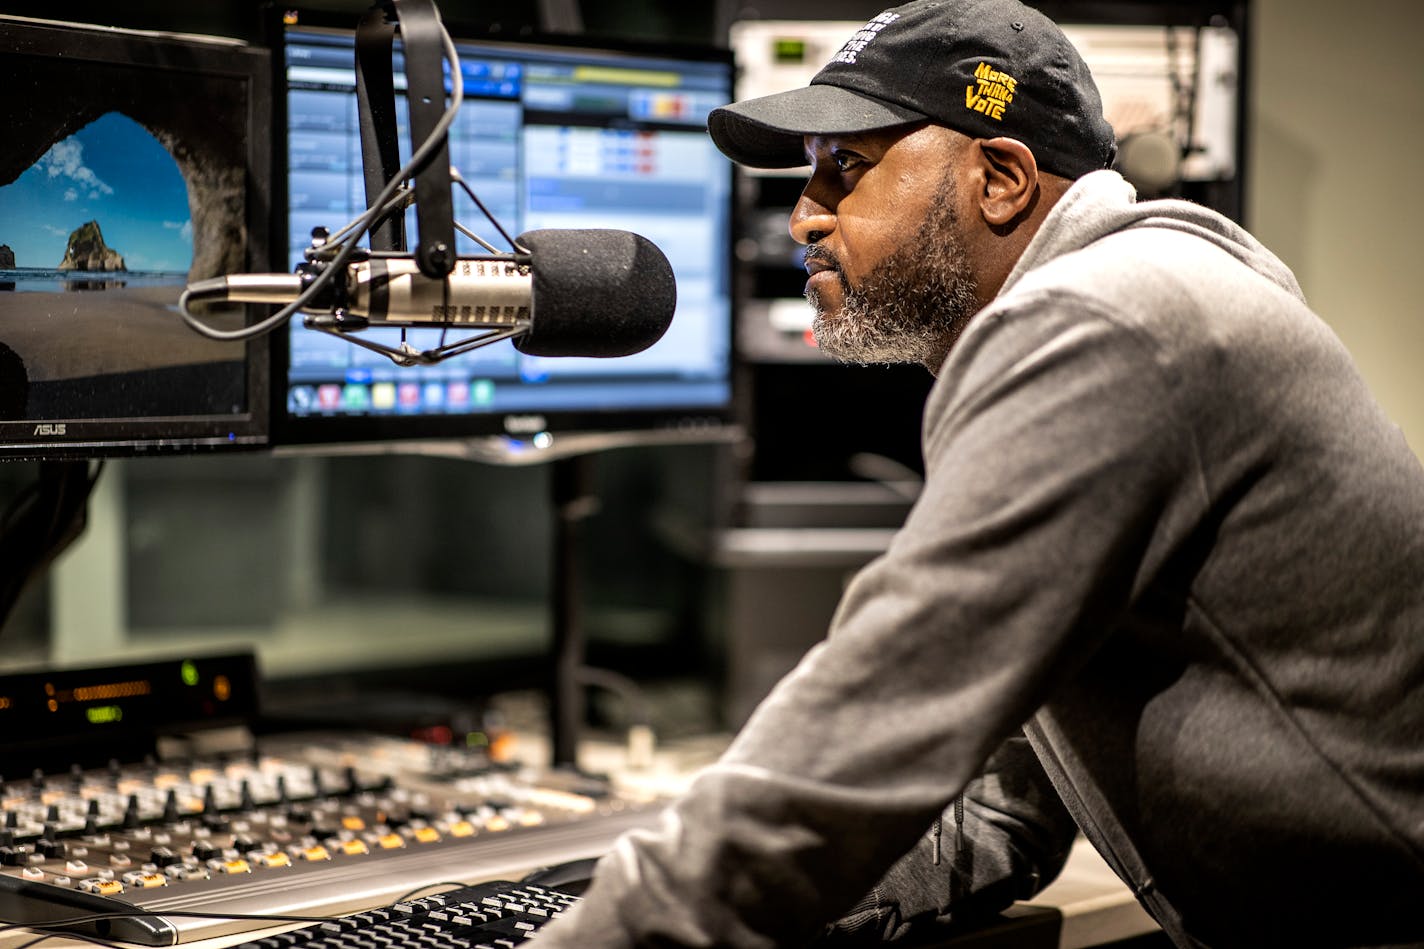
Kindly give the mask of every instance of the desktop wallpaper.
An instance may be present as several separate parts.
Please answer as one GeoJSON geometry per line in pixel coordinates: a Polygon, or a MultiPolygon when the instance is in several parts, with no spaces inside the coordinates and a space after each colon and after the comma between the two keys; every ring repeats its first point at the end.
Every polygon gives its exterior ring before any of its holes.
{"type": "MultiPolygon", "coordinates": [[[[108,37],[104,58],[87,56],[84,37],[75,36],[72,55],[35,53],[23,34],[0,33],[0,124],[6,144],[0,153],[0,400],[0,418],[46,420],[132,419],[237,414],[246,407],[245,344],[208,340],[184,325],[175,308],[187,282],[246,269],[248,90],[242,78],[204,70],[200,52],[142,37],[108,37]]],[[[211,314],[211,322],[227,329],[241,326],[246,314],[234,307],[211,314]]]]}

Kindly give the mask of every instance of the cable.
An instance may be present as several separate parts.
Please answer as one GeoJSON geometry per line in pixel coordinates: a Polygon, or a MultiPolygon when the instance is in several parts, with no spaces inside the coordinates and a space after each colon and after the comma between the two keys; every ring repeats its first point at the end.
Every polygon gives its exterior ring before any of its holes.
{"type": "Polygon", "coordinates": [[[247,340],[270,332],[289,320],[330,284],[357,248],[357,241],[368,233],[387,212],[408,178],[439,149],[463,102],[464,88],[458,53],[442,22],[440,30],[445,57],[450,67],[451,81],[450,104],[425,140],[392,178],[364,212],[336,232],[343,240],[328,242],[326,246],[338,245],[339,250],[312,282],[291,302],[272,315],[252,325],[236,330],[218,330],[204,323],[189,310],[189,300],[202,300],[216,291],[211,289],[186,289],[180,294],[178,305],[180,316],[189,327],[208,338],[224,341],[247,340]]]}

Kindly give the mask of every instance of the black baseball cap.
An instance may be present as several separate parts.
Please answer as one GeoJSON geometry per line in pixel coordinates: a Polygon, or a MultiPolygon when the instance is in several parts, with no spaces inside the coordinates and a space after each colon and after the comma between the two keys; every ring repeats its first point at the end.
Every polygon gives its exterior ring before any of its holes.
{"type": "Polygon", "coordinates": [[[713,110],[707,121],[716,146],[737,163],[763,168],[787,168],[806,165],[802,136],[867,132],[927,120],[976,138],[1010,137],[1029,145],[1041,169],[1071,179],[1111,165],[1117,151],[1114,132],[1103,116],[1099,91],[1080,55],[1055,23],[1017,0],[917,0],[881,12],[852,36],[806,87],[737,103],[713,110]]]}

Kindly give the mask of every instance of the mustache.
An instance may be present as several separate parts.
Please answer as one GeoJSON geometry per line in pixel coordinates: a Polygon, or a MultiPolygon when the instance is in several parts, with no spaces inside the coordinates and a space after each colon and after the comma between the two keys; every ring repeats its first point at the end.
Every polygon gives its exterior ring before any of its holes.
{"type": "Polygon", "coordinates": [[[823,245],[814,243],[808,245],[803,254],[803,261],[813,261],[824,264],[839,274],[843,274],[843,269],[839,261],[832,252],[823,245]]]}

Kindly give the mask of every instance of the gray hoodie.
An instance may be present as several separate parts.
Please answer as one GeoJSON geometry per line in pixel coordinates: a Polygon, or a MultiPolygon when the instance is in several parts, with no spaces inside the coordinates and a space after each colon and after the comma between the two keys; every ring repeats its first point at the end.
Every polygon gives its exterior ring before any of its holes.
{"type": "Polygon", "coordinates": [[[537,938],[542,947],[664,945],[770,946],[803,944],[852,907],[860,932],[899,937],[920,921],[970,920],[1046,883],[1059,868],[1076,823],[1179,946],[1424,944],[1424,549],[1424,469],[1371,397],[1339,341],[1305,305],[1288,268],[1229,220],[1184,202],[1139,202],[1115,172],[1084,177],[1053,209],[994,302],[974,318],[942,368],[925,410],[926,489],[889,549],[850,585],[827,636],[760,706],[727,753],[666,814],[662,830],[628,835],[602,863],[583,906],[537,938]],[[948,805],[964,791],[963,822],[948,805]]]}

